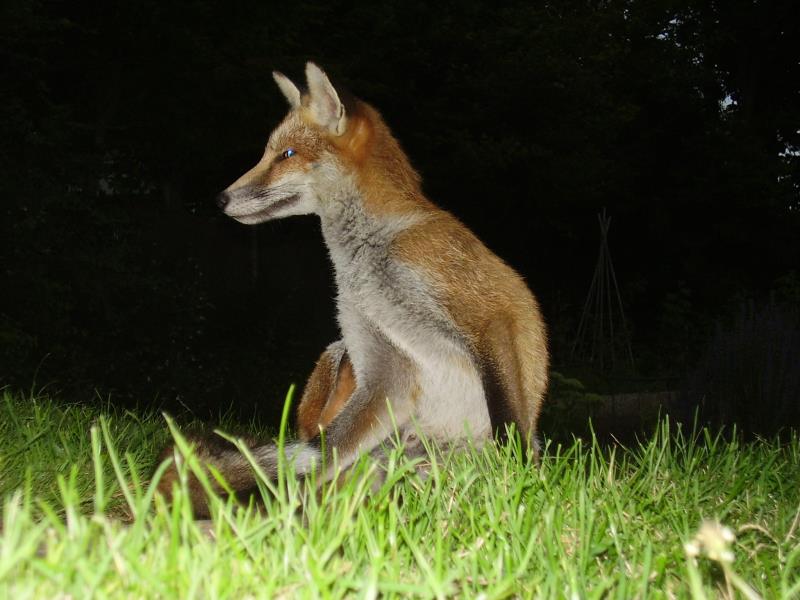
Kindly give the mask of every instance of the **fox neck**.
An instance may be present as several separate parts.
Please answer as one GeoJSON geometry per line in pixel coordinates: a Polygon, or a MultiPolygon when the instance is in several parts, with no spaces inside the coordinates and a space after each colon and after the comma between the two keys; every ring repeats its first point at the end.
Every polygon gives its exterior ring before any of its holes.
{"type": "Polygon", "coordinates": [[[330,199],[327,203],[328,209],[320,214],[323,236],[337,273],[337,278],[341,284],[341,275],[355,268],[371,270],[372,266],[377,264],[387,257],[390,244],[399,233],[424,218],[424,212],[417,210],[403,212],[370,210],[371,204],[355,186],[349,186],[348,193],[330,199]]]}
{"type": "Polygon", "coordinates": [[[368,257],[374,261],[386,256],[390,243],[397,234],[423,219],[437,209],[422,195],[419,176],[412,167],[397,141],[393,137],[377,112],[366,104],[362,104],[360,118],[365,119],[369,132],[368,146],[360,159],[345,158],[348,168],[335,169],[326,180],[328,188],[320,191],[325,200],[320,214],[323,234],[337,272],[352,264],[368,257]]]}

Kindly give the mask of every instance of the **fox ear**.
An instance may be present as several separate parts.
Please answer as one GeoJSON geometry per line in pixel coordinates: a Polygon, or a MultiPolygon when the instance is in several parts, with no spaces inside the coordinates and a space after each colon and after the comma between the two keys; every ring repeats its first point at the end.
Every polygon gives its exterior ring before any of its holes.
{"type": "Polygon", "coordinates": [[[317,123],[335,135],[342,135],[346,128],[346,118],[344,106],[337,93],[327,76],[316,64],[309,61],[306,65],[306,75],[310,98],[309,109],[317,123]]]}
{"type": "Polygon", "coordinates": [[[292,109],[298,108],[301,103],[301,95],[299,90],[293,82],[288,77],[277,71],[272,71],[273,78],[290,105],[292,109]]]}

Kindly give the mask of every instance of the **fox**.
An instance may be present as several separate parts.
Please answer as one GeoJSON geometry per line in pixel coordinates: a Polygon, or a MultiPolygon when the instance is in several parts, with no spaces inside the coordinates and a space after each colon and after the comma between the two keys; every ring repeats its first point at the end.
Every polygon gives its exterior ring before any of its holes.
{"type": "MultiPolygon", "coordinates": [[[[425,197],[420,177],[377,109],[335,85],[321,68],[311,61],[305,66],[306,85],[302,89],[280,72],[273,72],[273,78],[289,105],[289,112],[269,136],[262,158],[217,197],[217,203],[226,215],[247,226],[298,215],[317,215],[335,275],[337,319],[341,337],[322,352],[306,384],[296,412],[297,440],[284,445],[284,453],[299,477],[327,465],[315,481],[324,482],[397,434],[411,447],[423,437],[448,447],[468,443],[479,446],[494,438],[503,439],[512,426],[538,463],[539,451],[537,424],[547,388],[549,360],[546,326],[537,300],[521,276],[485,246],[463,223],[425,197]]],[[[256,476],[247,459],[233,447],[198,443],[194,452],[201,462],[218,470],[235,493],[254,489],[256,476]]],[[[276,477],[279,453],[276,443],[252,444],[251,455],[266,477],[276,477]]],[[[173,465],[162,478],[158,488],[167,496],[178,475],[173,465]]],[[[208,509],[198,490],[192,497],[196,514],[208,509]]]]}

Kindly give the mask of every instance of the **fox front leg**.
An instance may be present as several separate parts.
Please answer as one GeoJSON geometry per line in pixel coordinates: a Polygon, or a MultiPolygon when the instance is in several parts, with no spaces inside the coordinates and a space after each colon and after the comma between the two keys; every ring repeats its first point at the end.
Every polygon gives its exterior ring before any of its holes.
{"type": "Polygon", "coordinates": [[[354,392],[356,385],[352,364],[342,341],[340,340],[328,346],[318,360],[306,384],[297,412],[297,424],[299,439],[306,441],[312,438],[325,428],[342,409],[354,392]]]}

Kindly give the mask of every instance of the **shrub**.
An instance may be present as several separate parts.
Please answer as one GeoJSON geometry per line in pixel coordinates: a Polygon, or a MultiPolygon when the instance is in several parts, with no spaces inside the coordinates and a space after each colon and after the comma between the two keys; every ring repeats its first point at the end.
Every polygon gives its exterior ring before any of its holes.
{"type": "Polygon", "coordinates": [[[726,326],[719,323],[702,360],[690,382],[690,395],[698,405],[702,418],[717,425],[736,425],[739,430],[748,435],[769,435],[800,423],[800,320],[796,307],[772,302],[760,306],[752,302],[744,302],[731,322],[726,326]]]}

